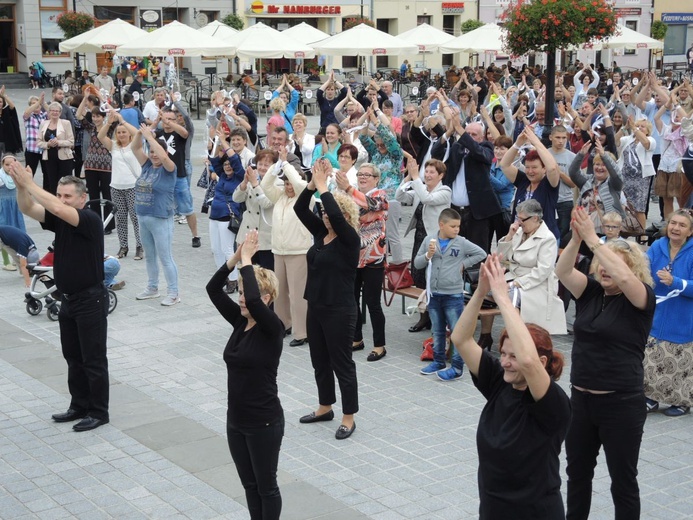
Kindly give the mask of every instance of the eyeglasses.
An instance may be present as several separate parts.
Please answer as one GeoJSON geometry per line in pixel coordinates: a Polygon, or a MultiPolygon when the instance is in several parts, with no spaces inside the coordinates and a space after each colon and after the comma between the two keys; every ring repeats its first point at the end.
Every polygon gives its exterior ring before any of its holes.
{"type": "Polygon", "coordinates": [[[352,158],[350,154],[342,154],[338,156],[339,159],[352,160],[352,158]]]}
{"type": "Polygon", "coordinates": [[[360,172],[356,174],[357,177],[362,178],[368,178],[370,177],[377,178],[378,176],[368,173],[362,173],[360,172]]]}
{"type": "Polygon", "coordinates": [[[529,216],[524,218],[517,216],[516,219],[517,220],[522,223],[523,223],[529,220],[529,219],[533,218],[533,216],[529,216]]]}

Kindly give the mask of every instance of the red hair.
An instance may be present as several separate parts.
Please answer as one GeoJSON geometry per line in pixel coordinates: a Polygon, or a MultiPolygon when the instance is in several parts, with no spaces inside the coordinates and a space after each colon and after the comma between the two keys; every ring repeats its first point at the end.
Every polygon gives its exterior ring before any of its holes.
{"type": "Polygon", "coordinates": [[[525,159],[525,163],[528,161],[539,161],[542,165],[542,167],[546,167],[545,166],[540,156],[536,150],[531,150],[526,154],[525,159]]]}
{"type": "MultiPolygon", "coordinates": [[[[561,376],[564,364],[564,358],[561,352],[554,350],[552,341],[550,335],[547,330],[535,324],[526,324],[526,326],[534,343],[539,356],[545,356],[547,360],[545,368],[552,380],[558,380],[561,376]]],[[[501,333],[499,344],[499,351],[502,350],[505,341],[509,336],[506,328],[501,333]]]]}

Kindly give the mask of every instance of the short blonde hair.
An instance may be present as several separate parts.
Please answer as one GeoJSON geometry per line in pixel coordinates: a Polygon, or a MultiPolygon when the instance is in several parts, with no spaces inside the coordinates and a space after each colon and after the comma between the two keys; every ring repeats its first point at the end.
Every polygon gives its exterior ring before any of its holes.
{"type": "Polygon", "coordinates": [[[616,223],[621,224],[623,219],[622,220],[622,216],[617,212],[615,211],[611,211],[606,213],[602,216],[602,221],[616,223]]]}
{"type": "Polygon", "coordinates": [[[335,200],[346,220],[348,224],[358,231],[360,226],[359,221],[359,209],[352,197],[342,192],[336,191],[331,193],[333,194],[335,200]]]}
{"type": "Polygon", "coordinates": [[[307,117],[301,113],[296,113],[298,114],[295,114],[293,119],[292,122],[298,120],[303,121],[303,122],[307,127],[308,122],[307,117]]]}
{"type": "MultiPolygon", "coordinates": [[[[261,295],[270,295],[270,302],[275,301],[278,295],[278,291],[279,283],[276,275],[273,271],[253,264],[253,268],[258,287],[261,295]]],[[[242,276],[239,274],[241,281],[242,283],[242,276]]]]}
{"type": "MultiPolygon", "coordinates": [[[[631,242],[624,240],[616,240],[605,243],[604,245],[619,255],[637,278],[642,282],[652,287],[654,284],[652,276],[650,271],[649,260],[646,255],[635,242],[631,242]]],[[[595,255],[592,261],[590,271],[594,276],[597,281],[601,281],[599,273],[600,262],[595,255]]]]}
{"type": "Polygon", "coordinates": [[[647,119],[643,118],[636,121],[635,124],[643,122],[648,130],[647,134],[649,137],[652,133],[653,126],[651,122],[647,119]]]}
{"type": "Polygon", "coordinates": [[[278,97],[276,97],[271,100],[269,104],[270,109],[274,111],[283,112],[286,110],[286,104],[283,100],[278,97]]]}

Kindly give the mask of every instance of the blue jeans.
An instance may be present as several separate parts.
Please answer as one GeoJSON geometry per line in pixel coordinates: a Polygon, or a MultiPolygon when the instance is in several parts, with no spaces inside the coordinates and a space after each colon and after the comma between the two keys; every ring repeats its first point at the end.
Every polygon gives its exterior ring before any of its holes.
{"type": "Polygon", "coordinates": [[[116,276],[120,270],[121,266],[117,258],[112,257],[108,257],[104,262],[104,284],[107,288],[116,283],[116,276]]]}
{"type": "Polygon", "coordinates": [[[141,239],[145,253],[145,259],[148,277],[148,290],[158,290],[159,270],[157,259],[161,262],[168,287],[167,291],[168,295],[178,296],[178,271],[172,256],[173,218],[162,218],[145,215],[138,215],[141,239]]]}
{"type": "MultiPolygon", "coordinates": [[[[434,354],[434,362],[441,363],[444,367],[446,360],[445,354],[446,342],[446,323],[452,331],[464,308],[464,299],[462,294],[454,294],[450,295],[433,293],[427,306],[432,326],[432,334],[434,342],[433,348],[434,354]]],[[[464,362],[458,352],[453,347],[452,366],[459,371],[463,370],[464,362]]]]}

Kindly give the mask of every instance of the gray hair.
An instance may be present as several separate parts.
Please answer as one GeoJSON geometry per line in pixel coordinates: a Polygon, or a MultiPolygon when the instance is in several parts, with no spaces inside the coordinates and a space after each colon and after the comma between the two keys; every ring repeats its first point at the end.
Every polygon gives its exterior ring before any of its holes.
{"type": "Polygon", "coordinates": [[[67,185],[73,185],[76,193],[80,196],[87,193],[87,189],[86,184],[84,180],[78,177],[71,175],[65,176],[59,179],[58,184],[62,186],[67,185]]]}
{"type": "Polygon", "coordinates": [[[518,215],[521,213],[525,214],[529,217],[537,217],[542,220],[543,216],[543,210],[540,204],[537,200],[533,199],[529,199],[518,204],[516,208],[516,214],[518,215]]]}
{"type": "Polygon", "coordinates": [[[359,170],[362,168],[367,167],[365,168],[370,168],[373,174],[379,178],[381,177],[381,171],[378,166],[372,163],[367,162],[360,164],[359,170]]]}

